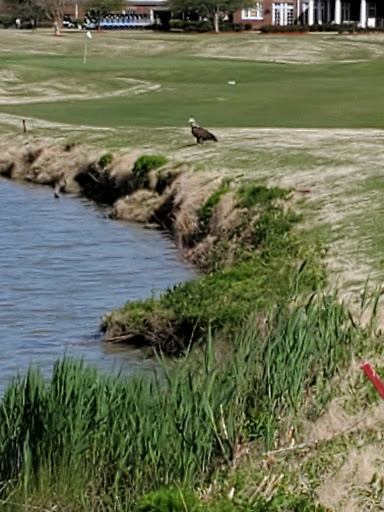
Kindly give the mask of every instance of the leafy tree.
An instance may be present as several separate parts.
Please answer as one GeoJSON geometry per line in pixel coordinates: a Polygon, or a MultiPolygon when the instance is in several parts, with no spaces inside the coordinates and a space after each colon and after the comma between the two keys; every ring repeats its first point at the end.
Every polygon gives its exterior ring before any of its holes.
{"type": "Polygon", "coordinates": [[[68,0],[34,0],[35,5],[44,11],[46,18],[54,22],[55,29],[55,33],[58,34],[60,33],[60,27],[62,23],[64,15],[64,12],[69,3],[68,0]]]}
{"type": "Polygon", "coordinates": [[[0,0],[1,17],[3,22],[6,26],[11,25],[15,23],[15,19],[18,18],[24,21],[30,21],[32,26],[36,26],[36,21],[43,19],[44,15],[43,11],[36,4],[33,0],[0,0]]]}
{"type": "Polygon", "coordinates": [[[100,25],[100,23],[103,17],[109,13],[116,11],[122,10],[127,4],[125,0],[84,0],[83,7],[85,11],[91,13],[92,17],[97,20],[98,28],[100,25]]]}
{"type": "Polygon", "coordinates": [[[212,21],[215,31],[219,32],[219,24],[220,16],[231,15],[237,10],[251,6],[255,2],[252,0],[169,0],[168,5],[173,12],[182,13],[188,13],[195,12],[201,17],[210,19],[212,21]]]}

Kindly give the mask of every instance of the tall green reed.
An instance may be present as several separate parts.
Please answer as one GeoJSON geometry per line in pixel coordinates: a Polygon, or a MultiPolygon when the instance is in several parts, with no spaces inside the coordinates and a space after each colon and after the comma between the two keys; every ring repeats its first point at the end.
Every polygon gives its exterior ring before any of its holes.
{"type": "Polygon", "coordinates": [[[253,320],[233,341],[226,354],[216,357],[221,345],[209,337],[203,357],[192,351],[173,371],[164,364],[164,374],[152,378],[136,377],[126,381],[120,378],[102,375],[78,361],[67,359],[57,362],[50,379],[46,380],[34,369],[11,385],[0,406],[0,481],[5,482],[15,479],[16,484],[7,486],[0,496],[4,503],[19,499],[24,502],[51,500],[53,495],[63,495],[62,500],[78,501],[78,510],[133,510],[139,497],[147,492],[176,483],[185,487],[194,487],[210,480],[216,473],[230,468],[238,445],[251,439],[262,439],[266,449],[273,447],[281,418],[294,418],[311,392],[314,412],[318,412],[327,400],[327,384],[341,363],[346,361],[359,340],[360,331],[350,320],[348,313],[331,297],[313,296],[305,306],[299,306],[270,315],[263,329],[255,329],[253,320]]]}

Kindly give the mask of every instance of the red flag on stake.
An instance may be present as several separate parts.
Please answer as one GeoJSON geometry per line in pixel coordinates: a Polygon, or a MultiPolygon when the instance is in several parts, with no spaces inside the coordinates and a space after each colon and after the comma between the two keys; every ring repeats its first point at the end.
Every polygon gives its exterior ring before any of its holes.
{"type": "Polygon", "coordinates": [[[360,366],[360,367],[365,373],[369,379],[373,384],[382,398],[384,399],[384,384],[373,368],[368,361],[363,361],[360,366]]]}

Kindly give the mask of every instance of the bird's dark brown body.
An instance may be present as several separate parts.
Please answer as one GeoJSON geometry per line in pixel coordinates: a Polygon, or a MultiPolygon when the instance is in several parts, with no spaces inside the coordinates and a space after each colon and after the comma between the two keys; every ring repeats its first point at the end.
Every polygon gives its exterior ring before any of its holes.
{"type": "Polygon", "coordinates": [[[192,117],[189,121],[191,125],[191,130],[193,135],[196,139],[198,144],[199,143],[203,143],[205,141],[213,141],[217,142],[217,138],[210,132],[204,128],[198,125],[197,124],[193,118],[192,117]]]}

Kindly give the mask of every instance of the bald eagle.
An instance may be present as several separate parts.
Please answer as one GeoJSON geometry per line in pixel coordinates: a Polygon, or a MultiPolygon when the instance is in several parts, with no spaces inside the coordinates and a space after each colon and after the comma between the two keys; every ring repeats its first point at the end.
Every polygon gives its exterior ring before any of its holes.
{"type": "Polygon", "coordinates": [[[199,126],[193,118],[190,118],[189,121],[191,125],[191,130],[193,135],[196,139],[198,144],[208,140],[216,141],[217,143],[217,139],[214,135],[204,128],[199,126]]]}

